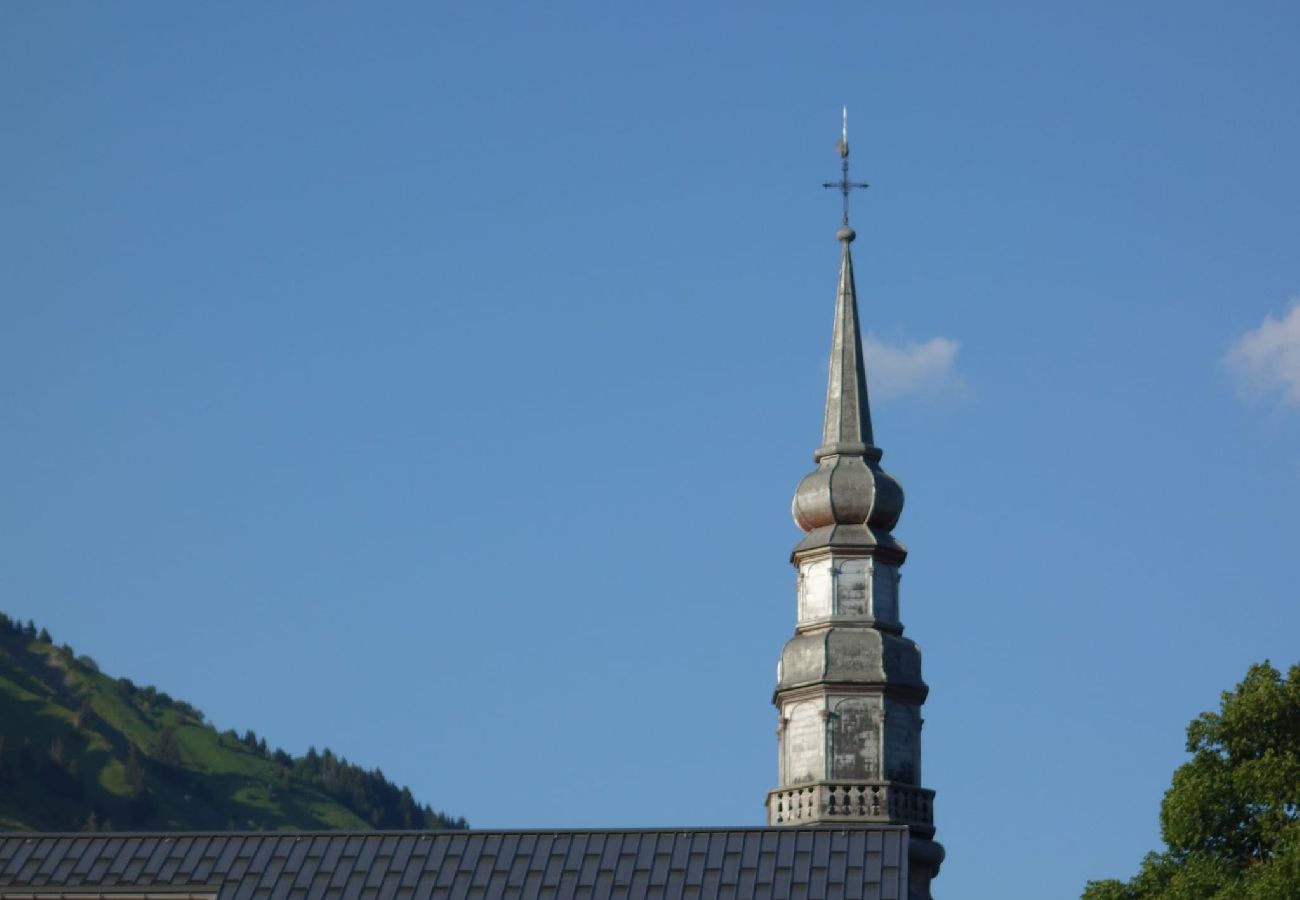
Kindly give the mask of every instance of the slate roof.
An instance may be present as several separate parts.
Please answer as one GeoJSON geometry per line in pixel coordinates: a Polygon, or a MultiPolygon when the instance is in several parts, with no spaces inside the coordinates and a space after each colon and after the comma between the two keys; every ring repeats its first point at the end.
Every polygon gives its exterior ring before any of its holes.
{"type": "Polygon", "coordinates": [[[478,831],[331,833],[0,834],[0,898],[81,898],[132,892],[240,900],[638,900],[642,898],[684,898],[688,900],[823,900],[893,900],[907,897],[907,828],[887,826],[875,828],[776,828],[634,831],[478,831]]]}

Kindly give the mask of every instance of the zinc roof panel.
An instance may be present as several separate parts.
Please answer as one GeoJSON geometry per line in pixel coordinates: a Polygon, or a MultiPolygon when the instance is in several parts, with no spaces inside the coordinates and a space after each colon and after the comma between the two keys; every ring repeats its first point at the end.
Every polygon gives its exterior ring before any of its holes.
{"type": "Polygon", "coordinates": [[[802,883],[806,883],[808,874],[812,868],[811,852],[796,850],[793,864],[790,868],[794,884],[802,883]]]}
{"type": "Polygon", "coordinates": [[[617,835],[603,834],[593,834],[586,845],[586,859],[594,860],[601,869],[607,866],[614,865],[614,861],[619,857],[619,848],[617,848],[617,835]],[[611,852],[615,856],[610,856],[611,852]]]}
{"type": "Polygon", "coordinates": [[[386,870],[382,879],[377,888],[377,896],[378,900],[396,900],[400,879],[399,873],[391,870],[386,870]]]}
{"type": "MultiPolygon", "coordinates": [[[[295,880],[290,876],[280,877],[268,870],[264,877],[258,877],[258,884],[269,888],[269,900],[287,900],[296,893],[301,893],[295,890],[295,880]]],[[[282,859],[273,859],[271,865],[282,871],[286,862],[282,859]]]]}
{"type": "Polygon", "coordinates": [[[364,837],[356,834],[352,834],[347,836],[346,840],[342,843],[342,857],[346,859],[356,859],[359,855],[364,842],[364,837]]]}
{"type": "Polygon", "coordinates": [[[570,836],[564,866],[564,871],[577,871],[581,869],[589,836],[583,832],[570,836]]]}
{"type": "Polygon", "coordinates": [[[516,852],[529,857],[540,856],[544,857],[549,854],[549,849],[554,840],[552,835],[520,834],[516,852]]]}
{"type": "Polygon", "coordinates": [[[752,896],[758,882],[756,867],[742,867],[736,882],[739,896],[748,898],[752,896]]]}
{"type": "Polygon", "coordinates": [[[283,883],[290,886],[294,880],[295,873],[291,871],[286,872],[288,865],[288,856],[278,853],[272,852],[265,866],[256,872],[256,877],[259,882],[283,883]]]}
{"type": "Polygon", "coordinates": [[[431,900],[435,887],[435,872],[431,870],[426,870],[416,885],[413,892],[412,900],[431,900]]]}
{"type": "MultiPolygon", "coordinates": [[[[287,844],[288,854],[285,861],[285,873],[290,877],[294,877],[305,865],[308,857],[311,841],[296,835],[293,840],[287,844]]],[[[264,868],[275,841],[267,841],[265,846],[259,850],[253,864],[254,867],[260,869],[264,868]]]]}
{"type": "Polygon", "coordinates": [[[663,853],[656,853],[653,858],[651,867],[649,871],[649,884],[656,887],[661,887],[666,884],[670,873],[671,855],[663,853]]]}
{"type": "Polygon", "coordinates": [[[27,860],[34,853],[37,843],[31,839],[26,839],[16,844],[14,852],[5,864],[4,869],[6,882],[20,873],[27,860]]]}
{"type": "Polygon", "coordinates": [[[225,890],[222,891],[221,900],[251,900],[256,883],[255,879],[250,878],[246,879],[236,880],[233,884],[227,883],[230,892],[228,895],[225,890]]]}
{"type": "Polygon", "coordinates": [[[317,835],[311,839],[308,854],[309,858],[319,859],[323,859],[328,852],[331,845],[338,842],[338,835],[317,835]]]}
{"type": "Polygon", "coordinates": [[[482,853],[485,839],[485,835],[471,835],[465,843],[464,851],[461,855],[459,866],[461,870],[471,872],[477,868],[479,858],[482,853]]]}
{"type": "Polygon", "coordinates": [[[377,856],[366,870],[365,886],[369,889],[379,890],[387,873],[385,861],[379,859],[377,856]]]}
{"type": "Polygon", "coordinates": [[[829,855],[828,864],[828,877],[832,883],[842,884],[845,878],[847,862],[854,842],[840,842],[848,845],[839,847],[840,851],[829,855]]]}
{"type": "Polygon", "coordinates": [[[204,847],[203,854],[203,858],[213,860],[218,858],[228,842],[230,838],[226,835],[214,834],[208,835],[204,847]]]}
{"type": "Polygon", "coordinates": [[[776,868],[776,854],[774,850],[770,852],[761,852],[759,856],[757,865],[758,879],[759,883],[771,883],[774,872],[776,868]]]}
{"type": "Polygon", "coordinates": [[[777,865],[772,881],[774,896],[778,898],[787,898],[791,896],[792,882],[791,870],[788,866],[777,865]]]}
{"type": "Polygon", "coordinates": [[[700,885],[700,892],[703,897],[712,898],[717,897],[719,892],[720,878],[720,869],[709,867],[704,870],[703,875],[703,879],[700,885]]]}
{"type": "Polygon", "coordinates": [[[218,858],[213,867],[217,872],[229,872],[234,860],[238,857],[243,840],[235,837],[217,838],[220,845],[218,858]]]}
{"type": "Polygon", "coordinates": [[[116,875],[120,883],[135,884],[139,883],[139,877],[147,861],[147,857],[135,855],[126,858],[123,870],[116,875]]]}
{"type": "Polygon", "coordinates": [[[161,861],[155,877],[159,882],[171,882],[176,876],[180,866],[191,849],[194,842],[193,838],[186,837],[175,840],[167,849],[167,853],[161,861]]]}
{"type": "Polygon", "coordinates": [[[706,849],[706,870],[721,869],[726,850],[726,834],[706,834],[704,837],[707,842],[706,849]]]}
{"type": "Polygon", "coordinates": [[[109,857],[108,868],[109,874],[120,875],[126,870],[126,865],[135,854],[135,848],[140,846],[140,838],[128,838],[112,851],[105,847],[109,857]]]}
{"type": "Polygon", "coordinates": [[[882,834],[883,847],[882,850],[884,859],[882,861],[883,865],[888,866],[895,864],[897,860],[901,859],[900,846],[901,848],[900,835],[897,831],[890,831],[882,834]]]}
{"type": "Polygon", "coordinates": [[[149,837],[140,841],[126,858],[124,867],[121,873],[121,879],[130,883],[135,883],[140,880],[142,873],[147,877],[151,872],[150,864],[153,857],[162,851],[162,839],[155,837],[149,837]]]}
{"type": "Polygon", "coordinates": [[[363,869],[369,869],[373,864],[379,845],[379,841],[376,837],[367,835],[361,838],[360,843],[360,848],[357,854],[356,867],[363,869]]]}
{"type": "Polygon", "coordinates": [[[782,834],[779,837],[776,849],[776,865],[778,869],[788,870],[794,861],[795,843],[796,834],[782,834]]]}
{"type": "Polygon", "coordinates": [[[425,872],[430,875],[437,872],[442,866],[452,842],[449,836],[441,834],[433,837],[430,842],[429,852],[423,860],[423,867],[425,872]]]}
{"type": "Polygon", "coordinates": [[[880,850],[867,852],[863,858],[866,879],[871,880],[878,881],[882,872],[884,867],[882,858],[883,854],[880,850]]]}
{"type": "Polygon", "coordinates": [[[452,854],[453,848],[449,848],[448,853],[444,858],[443,864],[438,870],[435,884],[439,889],[448,888],[452,883],[460,870],[460,857],[452,854]]]}
{"type": "Polygon", "coordinates": [[[840,836],[833,833],[819,830],[813,833],[813,864],[816,869],[826,869],[829,865],[832,841],[840,836]]]}
{"type": "Polygon", "coordinates": [[[845,869],[845,875],[842,882],[844,886],[844,897],[848,900],[862,900],[863,896],[865,876],[865,871],[861,866],[847,865],[845,869]]]}
{"type": "Polygon", "coordinates": [[[563,872],[565,856],[553,851],[546,860],[541,881],[542,887],[553,887],[559,884],[563,872]]]}
{"type": "Polygon", "coordinates": [[[515,897],[519,896],[519,891],[511,891],[506,882],[506,870],[502,869],[494,869],[489,873],[490,877],[487,879],[486,896],[493,897],[515,897]]]}
{"type": "Polygon", "coordinates": [[[204,835],[195,837],[189,851],[181,861],[178,872],[189,880],[193,882],[195,872],[207,857],[208,846],[214,841],[211,836],[204,835]]]}
{"type": "Polygon", "coordinates": [[[743,868],[752,870],[757,868],[762,846],[764,835],[756,835],[746,834],[742,843],[741,852],[742,859],[741,863],[743,868]]]}
{"type": "Polygon", "coordinates": [[[495,855],[487,853],[485,847],[485,852],[479,856],[478,864],[472,872],[470,884],[475,887],[482,887],[488,884],[491,880],[496,859],[495,855]]]}
{"type": "Polygon", "coordinates": [[[39,848],[39,857],[33,859],[29,865],[35,877],[47,877],[52,874],[58,864],[68,852],[67,842],[51,839],[44,839],[39,848]]]}
{"type": "Polygon", "coordinates": [[[341,887],[343,896],[355,900],[361,900],[375,891],[365,886],[366,872],[354,866],[348,869],[345,883],[341,887]]]}
{"type": "Polygon", "coordinates": [[[670,861],[669,865],[670,871],[685,871],[691,854],[691,835],[677,834],[672,837],[670,848],[670,861]]]}
{"type": "Polygon", "coordinates": [[[671,836],[663,832],[640,835],[637,837],[636,844],[637,866],[638,870],[643,869],[648,872],[654,868],[655,859],[661,855],[666,855],[671,836]]]}
{"type": "Polygon", "coordinates": [[[329,890],[329,881],[331,873],[319,866],[316,875],[311,879],[306,888],[306,895],[313,900],[317,900],[326,896],[329,890]]]}
{"type": "Polygon", "coordinates": [[[685,870],[685,883],[697,885],[702,883],[704,873],[706,866],[706,855],[701,847],[699,852],[692,852],[687,862],[685,870]]]}
{"type": "Polygon", "coordinates": [[[404,871],[410,861],[413,849],[413,841],[407,836],[401,836],[395,844],[389,868],[400,876],[404,871]]]}
{"type": "Polygon", "coordinates": [[[729,852],[724,855],[721,869],[723,882],[729,884],[734,884],[738,880],[741,869],[740,862],[741,858],[739,853],[733,853],[729,852]]]}
{"type": "Polygon", "coordinates": [[[103,854],[107,843],[104,838],[93,838],[82,849],[73,865],[70,874],[80,880],[84,879],[91,869],[103,854]]]}
{"type": "Polygon", "coordinates": [[[96,855],[89,870],[83,879],[83,883],[102,885],[109,885],[116,881],[116,877],[107,874],[114,858],[105,852],[96,855]]]}
{"type": "Polygon", "coordinates": [[[513,856],[509,869],[505,873],[505,887],[510,888],[521,888],[525,882],[527,874],[531,871],[532,858],[519,852],[513,856]]]}
{"type": "Polygon", "coordinates": [[[236,854],[229,871],[242,873],[250,869],[261,870],[272,857],[272,853],[277,843],[281,843],[277,837],[256,835],[247,835],[236,843],[236,854]]]}
{"type": "Polygon", "coordinates": [[[899,882],[898,873],[897,869],[887,868],[882,874],[881,883],[881,900],[902,900],[901,895],[901,886],[899,882]]]}
{"type": "Polygon", "coordinates": [[[339,859],[335,865],[326,868],[330,875],[328,886],[332,889],[340,889],[346,884],[356,870],[354,858],[344,855],[340,855],[339,859]]]}
{"type": "Polygon", "coordinates": [[[630,884],[635,865],[636,858],[633,853],[623,852],[617,857],[617,861],[614,867],[613,876],[615,885],[626,885],[630,884]]]}
{"type": "Polygon", "coordinates": [[[407,862],[402,871],[401,886],[405,888],[414,888],[419,879],[424,876],[425,868],[425,862],[430,848],[428,840],[416,839],[411,842],[411,847],[407,862]]]}

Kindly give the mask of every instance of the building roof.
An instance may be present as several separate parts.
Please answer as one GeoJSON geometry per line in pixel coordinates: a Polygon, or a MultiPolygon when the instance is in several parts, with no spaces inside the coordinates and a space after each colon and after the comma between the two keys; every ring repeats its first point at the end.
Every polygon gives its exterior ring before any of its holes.
{"type": "Polygon", "coordinates": [[[888,900],[907,897],[907,828],[888,826],[876,828],[773,828],[627,831],[440,831],[436,832],[0,834],[0,898],[89,898],[122,893],[216,898],[220,900],[498,900],[684,898],[888,900]]]}

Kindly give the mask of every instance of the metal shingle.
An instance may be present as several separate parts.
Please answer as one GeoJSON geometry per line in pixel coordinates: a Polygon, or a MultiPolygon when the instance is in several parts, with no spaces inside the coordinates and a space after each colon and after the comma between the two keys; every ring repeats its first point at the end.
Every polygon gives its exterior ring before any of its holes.
{"type": "Polygon", "coordinates": [[[892,827],[876,829],[813,828],[590,832],[470,832],[276,835],[262,834],[129,835],[0,835],[0,885],[28,887],[131,887],[213,885],[222,900],[467,900],[471,895],[487,900],[661,900],[667,898],[786,900],[807,896],[820,900],[900,897],[906,893],[906,830],[892,827]]]}

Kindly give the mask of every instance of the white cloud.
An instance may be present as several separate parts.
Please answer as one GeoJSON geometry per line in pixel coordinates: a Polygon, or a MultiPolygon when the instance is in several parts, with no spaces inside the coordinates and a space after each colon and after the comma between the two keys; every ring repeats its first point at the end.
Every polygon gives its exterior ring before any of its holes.
{"type": "Polygon", "coordinates": [[[1280,391],[1286,403],[1300,406],[1300,300],[1295,300],[1280,320],[1268,315],[1260,326],[1244,334],[1229,347],[1223,361],[1244,394],[1257,397],[1273,391],[1280,391]]]}
{"type": "Polygon", "coordinates": [[[886,399],[907,395],[935,395],[964,396],[969,390],[956,371],[956,359],[959,349],[959,342],[938,335],[922,343],[889,344],[868,333],[863,339],[870,389],[873,398],[886,399]]]}

